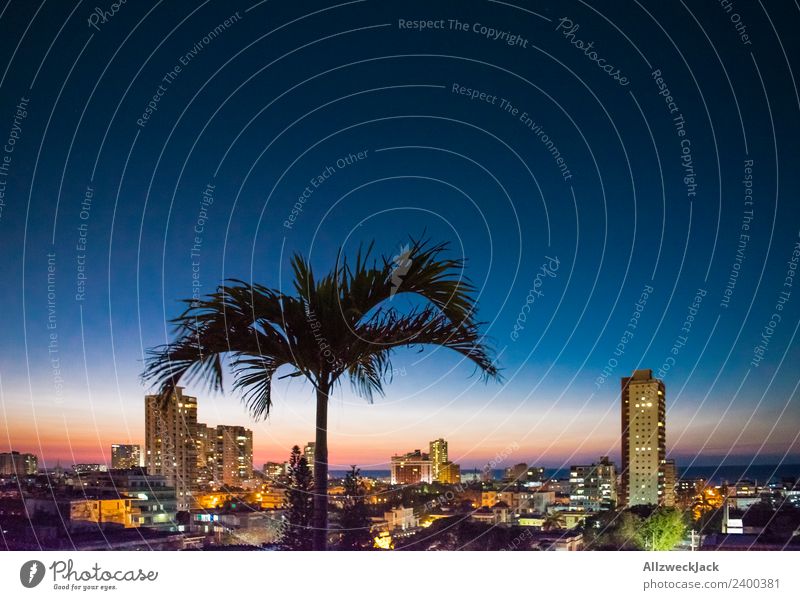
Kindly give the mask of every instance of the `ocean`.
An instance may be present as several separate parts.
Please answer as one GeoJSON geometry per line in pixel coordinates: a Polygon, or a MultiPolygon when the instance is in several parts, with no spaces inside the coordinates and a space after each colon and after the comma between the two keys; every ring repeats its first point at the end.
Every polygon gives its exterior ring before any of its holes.
{"type": "MultiPolygon", "coordinates": [[[[747,479],[763,484],[786,477],[792,477],[800,479],[800,464],[762,465],[754,465],[694,466],[682,468],[679,463],[678,470],[680,478],[694,479],[701,478],[708,480],[716,484],[727,482],[732,483],[738,480],[747,479]]],[[[548,478],[564,479],[569,477],[569,468],[545,468],[545,473],[548,478]]],[[[364,470],[360,473],[364,476],[379,479],[388,479],[390,475],[390,470],[364,470]]],[[[336,478],[344,477],[346,470],[331,470],[331,476],[336,478]]],[[[504,470],[496,468],[493,472],[495,479],[502,479],[504,470]]],[[[473,469],[462,469],[462,475],[476,471],[473,469]]]]}

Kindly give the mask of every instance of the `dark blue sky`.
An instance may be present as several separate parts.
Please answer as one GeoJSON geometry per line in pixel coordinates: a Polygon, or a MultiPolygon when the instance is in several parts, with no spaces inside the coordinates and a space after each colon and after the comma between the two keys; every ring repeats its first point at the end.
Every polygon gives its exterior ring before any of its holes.
{"type": "MultiPolygon", "coordinates": [[[[686,464],[717,459],[772,461],[797,457],[800,282],[787,278],[798,239],[798,146],[800,103],[792,70],[798,62],[798,9],[788,2],[738,3],[728,12],[717,3],[576,3],[424,2],[125,3],[115,15],[89,23],[96,6],[83,3],[15,3],[2,9],[1,141],[15,135],[0,221],[3,244],[0,373],[8,446],[41,454],[46,460],[101,459],[111,442],[143,441],[142,350],[165,341],[165,320],[180,311],[179,299],[210,291],[228,276],[285,288],[290,253],[308,253],[317,269],[328,269],[340,245],[348,252],[373,239],[379,252],[398,255],[409,235],[449,241],[480,290],[480,312],[507,378],[502,385],[479,383],[455,356],[441,351],[397,354],[395,381],[372,407],[343,389],[331,413],[332,462],[376,465],[442,435],[451,440],[451,455],[466,465],[481,464],[514,445],[510,460],[562,464],[618,452],[618,379],[635,368],[662,369],[668,397],[668,452],[686,464]],[[312,190],[290,222],[294,205],[307,186],[312,190]],[[48,306],[48,264],[55,291],[48,306]],[[639,317],[634,305],[651,289],[639,317]],[[422,20],[432,26],[420,32],[409,23],[422,20]],[[764,340],[773,314],[781,319],[764,340]]],[[[266,423],[252,423],[237,399],[199,393],[202,421],[251,424],[256,434],[256,459],[283,458],[289,446],[312,437],[311,388],[297,382],[280,386],[275,414],[266,423]]]]}

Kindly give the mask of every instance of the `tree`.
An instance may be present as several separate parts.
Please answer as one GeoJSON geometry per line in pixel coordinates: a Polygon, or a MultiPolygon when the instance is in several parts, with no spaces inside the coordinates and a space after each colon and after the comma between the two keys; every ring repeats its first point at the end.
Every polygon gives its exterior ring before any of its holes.
{"type": "Polygon", "coordinates": [[[442,258],[446,245],[415,241],[398,257],[370,260],[372,245],[363,253],[360,249],[353,265],[339,255],[331,272],[318,279],[308,261],[297,253],[292,259],[294,295],[259,285],[233,280],[208,296],[185,301],[188,308],[173,321],[176,328],[173,341],[152,349],[142,377],[158,387],[162,399],[167,399],[181,380],[199,379],[213,390],[222,391],[223,359],[229,362],[234,378],[233,385],[255,418],[267,417],[272,405],[271,385],[279,370],[289,371],[281,377],[306,377],[316,391],[314,550],[326,549],[328,504],[327,493],[328,465],[327,418],[330,393],[345,375],[356,392],[371,402],[374,393],[382,394],[384,382],[392,380],[391,354],[398,348],[441,346],[460,352],[486,378],[498,378],[498,371],[475,318],[476,290],[463,273],[464,260],[442,258]],[[406,294],[420,301],[416,304],[392,302],[397,296],[406,294]]]}
{"type": "Polygon", "coordinates": [[[648,550],[671,550],[684,539],[687,528],[683,513],[674,507],[660,507],[651,514],[643,523],[640,530],[641,539],[648,550]]]}
{"type": "Polygon", "coordinates": [[[546,516],[543,523],[542,529],[546,531],[559,530],[566,528],[566,519],[561,511],[551,511],[546,516]]]}
{"type": "Polygon", "coordinates": [[[343,511],[340,523],[342,530],[342,538],[339,545],[340,549],[347,550],[361,550],[368,549],[373,543],[370,524],[364,497],[364,491],[359,481],[360,470],[353,465],[346,475],[344,485],[345,490],[343,511]]]}
{"type": "Polygon", "coordinates": [[[289,487],[286,494],[287,517],[282,542],[285,548],[292,550],[312,550],[312,524],[314,504],[314,489],[312,475],[306,459],[296,444],[292,449],[290,457],[288,473],[289,477],[289,487]]]}

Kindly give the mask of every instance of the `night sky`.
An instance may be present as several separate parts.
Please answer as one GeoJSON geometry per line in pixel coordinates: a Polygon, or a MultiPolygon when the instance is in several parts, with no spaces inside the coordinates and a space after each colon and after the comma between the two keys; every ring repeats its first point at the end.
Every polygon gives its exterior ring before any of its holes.
{"type": "MultiPolygon", "coordinates": [[[[111,2],[8,2],[0,10],[0,193],[0,331],[0,449],[35,453],[47,464],[110,460],[110,443],[144,443],[144,385],[140,379],[145,349],[166,342],[181,299],[211,292],[228,277],[288,288],[288,256],[300,250],[320,271],[330,268],[340,246],[349,254],[373,240],[379,254],[399,255],[410,236],[450,242],[451,255],[466,258],[466,273],[479,289],[479,316],[503,368],[503,383],[483,382],[455,352],[398,352],[387,394],[370,405],[344,385],[334,396],[330,413],[330,467],[384,468],[391,454],[422,448],[439,436],[450,440],[450,458],[468,468],[495,459],[559,466],[619,454],[619,378],[648,367],[667,384],[667,452],[681,464],[798,462],[800,323],[798,160],[800,102],[794,72],[800,60],[800,9],[791,2],[350,2],[126,2],[113,11],[111,2]]],[[[256,463],[287,459],[290,446],[313,439],[313,392],[310,384],[284,378],[277,385],[271,418],[255,423],[235,396],[189,387],[199,398],[199,420],[210,424],[244,424],[254,430],[256,463]]]]}

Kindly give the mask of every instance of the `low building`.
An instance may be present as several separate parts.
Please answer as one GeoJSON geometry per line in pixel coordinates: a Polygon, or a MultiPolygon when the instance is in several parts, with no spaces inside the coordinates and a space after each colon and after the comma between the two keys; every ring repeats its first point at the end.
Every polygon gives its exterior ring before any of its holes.
{"type": "Polygon", "coordinates": [[[492,506],[483,506],[477,509],[470,514],[471,519],[478,522],[491,525],[506,525],[511,523],[511,516],[508,505],[504,502],[499,502],[492,506]]]}
{"type": "Polygon", "coordinates": [[[283,515],[280,511],[265,511],[255,510],[246,504],[234,509],[220,509],[193,511],[191,515],[190,526],[191,532],[211,537],[214,544],[231,545],[246,545],[259,546],[265,544],[277,543],[281,539],[283,515]]]}
{"type": "Polygon", "coordinates": [[[419,483],[433,483],[433,471],[432,462],[429,458],[429,455],[424,453],[417,449],[413,452],[402,455],[396,455],[391,457],[390,465],[391,473],[391,485],[411,485],[419,483]]]}
{"type": "Polygon", "coordinates": [[[404,531],[419,527],[419,519],[415,516],[413,508],[405,508],[402,505],[384,513],[384,520],[386,521],[388,529],[391,532],[397,529],[404,531]]]}
{"type": "Polygon", "coordinates": [[[491,507],[501,502],[508,506],[512,514],[516,516],[533,513],[546,513],[547,507],[555,502],[555,492],[534,491],[490,490],[485,490],[481,492],[481,507],[491,507]]]}
{"type": "Polygon", "coordinates": [[[599,511],[613,509],[616,505],[617,500],[616,481],[616,468],[606,455],[599,462],[588,465],[573,465],[570,470],[570,509],[577,510],[599,511]]]}

